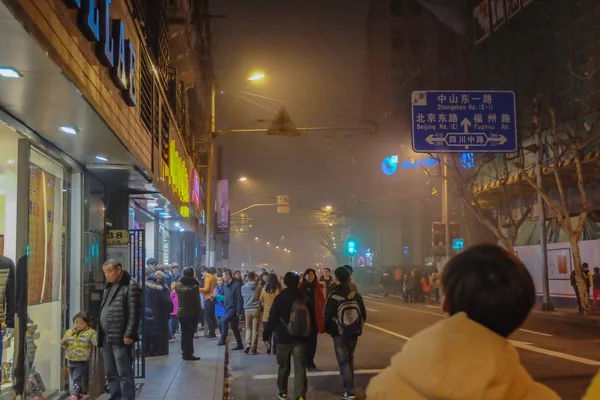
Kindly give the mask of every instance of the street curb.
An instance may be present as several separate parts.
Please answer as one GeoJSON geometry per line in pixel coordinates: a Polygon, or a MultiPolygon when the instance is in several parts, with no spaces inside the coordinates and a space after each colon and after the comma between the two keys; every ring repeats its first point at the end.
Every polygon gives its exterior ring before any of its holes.
{"type": "Polygon", "coordinates": [[[550,311],[533,310],[532,313],[533,316],[545,319],[557,321],[566,322],[579,325],[592,326],[600,327],[600,318],[588,317],[576,315],[566,315],[562,313],[558,313],[550,311]]]}
{"type": "Polygon", "coordinates": [[[225,378],[228,365],[228,344],[224,346],[218,346],[217,372],[214,389],[213,400],[222,400],[226,398],[226,380],[225,378]]]}

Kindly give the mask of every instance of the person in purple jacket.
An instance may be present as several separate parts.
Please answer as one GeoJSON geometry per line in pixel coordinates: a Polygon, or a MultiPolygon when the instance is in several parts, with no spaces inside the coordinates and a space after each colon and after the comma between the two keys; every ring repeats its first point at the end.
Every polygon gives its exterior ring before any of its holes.
{"type": "Polygon", "coordinates": [[[178,325],[178,319],[177,315],[178,311],[178,296],[175,290],[176,282],[172,282],[171,285],[170,297],[173,304],[173,310],[170,315],[170,326],[171,334],[170,343],[173,343],[175,339],[175,335],[177,331],[178,325]]]}

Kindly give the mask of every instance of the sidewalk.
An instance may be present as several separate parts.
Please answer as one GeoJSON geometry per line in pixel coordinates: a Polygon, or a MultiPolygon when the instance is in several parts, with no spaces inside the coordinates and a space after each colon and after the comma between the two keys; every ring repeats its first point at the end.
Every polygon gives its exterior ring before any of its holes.
{"type": "Polygon", "coordinates": [[[537,303],[531,314],[535,317],[581,325],[594,326],[600,327],[600,314],[593,314],[588,316],[581,314],[574,308],[562,308],[556,307],[555,311],[549,312],[545,311],[541,311],[541,304],[537,303]]]}
{"type": "MultiPolygon", "coordinates": [[[[194,340],[195,350],[195,355],[201,357],[201,361],[191,362],[186,362],[181,359],[180,342],[179,334],[175,343],[170,344],[169,356],[146,358],[146,378],[135,382],[142,384],[135,399],[142,400],[182,399],[200,398],[208,400],[223,400],[225,365],[225,346],[217,346],[217,340],[206,340],[202,338],[194,340]]],[[[108,400],[108,394],[101,396],[98,400],[108,400]]]]}

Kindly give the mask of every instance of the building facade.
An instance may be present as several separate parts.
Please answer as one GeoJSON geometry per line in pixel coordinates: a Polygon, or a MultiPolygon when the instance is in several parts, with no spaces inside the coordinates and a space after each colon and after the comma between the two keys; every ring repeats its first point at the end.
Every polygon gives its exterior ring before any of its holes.
{"type": "MultiPolygon", "coordinates": [[[[0,37],[5,44],[0,49],[0,246],[0,254],[15,263],[13,280],[4,289],[11,307],[6,311],[15,317],[15,335],[4,337],[1,375],[2,399],[14,390],[17,395],[57,398],[65,394],[68,386],[59,341],[75,313],[83,310],[98,318],[104,280],[102,265],[106,258],[115,257],[143,284],[146,259],[155,258],[162,264],[194,265],[200,260],[204,233],[204,178],[202,138],[207,136],[209,100],[205,95],[211,76],[208,28],[198,16],[205,12],[206,1],[163,1],[121,0],[95,2],[90,0],[4,0],[0,2],[0,37]],[[37,380],[34,385],[26,384],[31,375],[37,380]]],[[[143,377],[143,359],[136,363],[136,374],[143,377]]],[[[7,314],[2,322],[3,328],[10,319],[7,314]]]]}

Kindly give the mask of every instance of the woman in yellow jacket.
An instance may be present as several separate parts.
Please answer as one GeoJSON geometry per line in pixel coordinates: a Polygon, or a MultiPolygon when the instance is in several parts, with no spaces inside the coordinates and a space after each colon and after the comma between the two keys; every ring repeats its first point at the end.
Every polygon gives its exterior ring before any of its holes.
{"type": "Polygon", "coordinates": [[[442,285],[445,295],[443,309],[450,317],[437,323],[414,336],[391,361],[391,365],[371,380],[367,390],[367,399],[372,400],[424,400],[428,399],[469,400],[560,400],[559,396],[547,387],[535,382],[520,363],[518,351],[506,338],[523,324],[535,303],[535,290],[532,278],[523,263],[512,254],[495,245],[479,245],[470,248],[455,256],[446,264],[442,276],[442,285]]]}
{"type": "MultiPolygon", "coordinates": [[[[267,323],[272,305],[275,298],[281,291],[281,285],[276,274],[270,273],[267,279],[266,284],[260,295],[260,301],[262,305],[263,309],[262,319],[263,323],[263,328],[267,323]]],[[[276,354],[276,348],[275,344],[274,335],[270,336],[268,341],[265,342],[265,346],[267,347],[267,354],[276,354]]]]}

